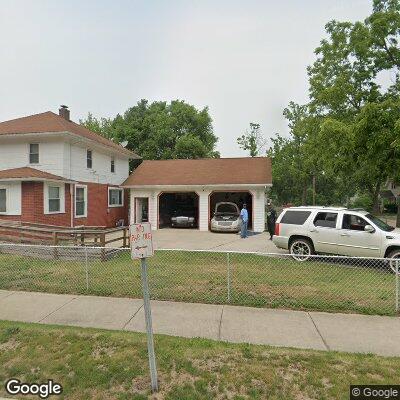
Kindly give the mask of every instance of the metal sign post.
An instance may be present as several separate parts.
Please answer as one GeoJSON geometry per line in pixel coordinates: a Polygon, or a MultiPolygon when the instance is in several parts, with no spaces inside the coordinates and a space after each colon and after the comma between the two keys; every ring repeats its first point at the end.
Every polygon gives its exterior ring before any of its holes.
{"type": "Polygon", "coordinates": [[[151,257],[154,253],[153,249],[151,227],[150,223],[143,223],[139,224],[132,224],[130,227],[130,233],[131,253],[132,259],[141,259],[141,274],[143,294],[145,319],[146,324],[148,353],[151,382],[151,387],[153,392],[158,392],[158,381],[155,356],[152,323],[148,277],[146,257],[151,257]]]}

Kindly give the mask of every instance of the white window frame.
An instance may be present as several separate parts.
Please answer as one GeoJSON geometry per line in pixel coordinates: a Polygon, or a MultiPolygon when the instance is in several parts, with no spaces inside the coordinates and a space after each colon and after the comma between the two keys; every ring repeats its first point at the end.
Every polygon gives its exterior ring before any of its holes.
{"type": "Polygon", "coordinates": [[[93,168],[93,150],[91,149],[86,149],[86,168],[90,170],[94,169],[93,168]],[[91,154],[91,165],[92,166],[88,167],[88,152],[92,153],[91,154]]]}
{"type": "Polygon", "coordinates": [[[124,205],[124,190],[123,188],[113,187],[109,187],[108,190],[108,207],[123,207],[124,205]],[[119,191],[123,194],[121,196],[122,204],[110,204],[110,191],[112,191],[113,190],[119,191]]]}
{"type": "Polygon", "coordinates": [[[76,186],[75,184],[74,195],[74,212],[75,218],[85,218],[87,217],[88,205],[88,198],[87,185],[83,185],[77,184],[76,186]],[[76,193],[78,188],[83,188],[84,190],[84,197],[85,207],[84,211],[85,211],[84,215],[77,215],[76,210],[76,197],[77,199],[76,193]]]}
{"type": "Polygon", "coordinates": [[[4,211],[0,211],[0,215],[8,215],[9,209],[9,188],[6,186],[0,186],[1,191],[2,190],[5,190],[6,194],[6,210],[4,211]]]}
{"type": "Polygon", "coordinates": [[[61,214],[65,213],[65,184],[63,183],[49,182],[44,182],[44,214],[61,214]],[[50,211],[49,208],[49,187],[58,187],[59,189],[60,201],[60,210],[58,211],[50,211]]]}
{"type": "Polygon", "coordinates": [[[40,144],[38,143],[28,143],[28,164],[31,165],[40,165],[40,144]],[[31,160],[31,145],[37,145],[38,147],[38,162],[36,163],[32,163],[31,160]]]}

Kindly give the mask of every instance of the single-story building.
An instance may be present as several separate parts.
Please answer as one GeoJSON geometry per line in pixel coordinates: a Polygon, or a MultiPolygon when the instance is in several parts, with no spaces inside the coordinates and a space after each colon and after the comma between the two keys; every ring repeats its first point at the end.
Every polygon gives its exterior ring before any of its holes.
{"type": "Polygon", "coordinates": [[[171,226],[171,219],[175,210],[179,208],[191,209],[196,218],[195,228],[205,232],[210,229],[210,222],[217,203],[226,201],[235,203],[241,208],[242,204],[246,202],[249,213],[249,228],[256,232],[262,232],[265,228],[265,193],[267,188],[272,186],[271,160],[266,157],[256,157],[252,158],[223,158],[201,159],[145,160],[129,177],[122,186],[130,189],[130,223],[150,222],[154,230],[171,226]]]}

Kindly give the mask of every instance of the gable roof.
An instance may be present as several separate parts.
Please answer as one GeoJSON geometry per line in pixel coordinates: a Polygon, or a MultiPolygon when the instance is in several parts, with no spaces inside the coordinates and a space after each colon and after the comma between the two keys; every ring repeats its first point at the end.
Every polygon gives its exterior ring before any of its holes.
{"type": "Polygon", "coordinates": [[[65,182],[69,182],[71,181],[62,177],[46,172],[34,168],[26,167],[16,168],[4,170],[0,170],[0,180],[14,180],[12,179],[19,180],[29,179],[38,180],[48,180],[57,181],[57,180],[65,182]]]}
{"type": "Polygon", "coordinates": [[[182,185],[224,185],[228,184],[237,185],[249,184],[266,185],[272,185],[271,161],[268,157],[255,157],[253,158],[225,158],[191,159],[153,160],[145,160],[130,176],[122,185],[127,187],[134,186],[182,185]]]}
{"type": "Polygon", "coordinates": [[[108,139],[72,121],[70,121],[50,111],[42,113],[6,121],[0,123],[0,135],[13,134],[29,134],[40,133],[63,132],[68,132],[96,142],[104,146],[111,148],[132,158],[140,158],[135,153],[108,139]]]}

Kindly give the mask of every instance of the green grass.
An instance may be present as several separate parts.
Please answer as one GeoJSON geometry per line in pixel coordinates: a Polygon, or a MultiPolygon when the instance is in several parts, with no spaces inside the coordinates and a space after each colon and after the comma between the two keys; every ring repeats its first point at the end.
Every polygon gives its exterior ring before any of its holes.
{"type": "MultiPolygon", "coordinates": [[[[160,391],[155,399],[177,400],[224,399],[319,399],[348,399],[349,384],[400,384],[400,359],[367,355],[292,349],[263,346],[232,344],[201,339],[186,339],[156,335],[155,339],[160,391]]],[[[12,377],[25,382],[44,382],[51,378],[61,384],[64,390],[60,398],[72,400],[83,399],[149,399],[149,377],[145,334],[41,325],[0,321],[0,396],[6,396],[4,382],[12,377]]]]}
{"type": "MultiPolygon", "coordinates": [[[[288,258],[267,257],[253,254],[230,254],[230,297],[228,301],[227,284],[227,255],[222,253],[200,253],[176,251],[158,251],[154,257],[149,260],[149,276],[152,299],[240,305],[261,307],[327,311],[332,312],[354,312],[368,314],[395,315],[395,277],[381,264],[374,267],[341,265],[332,261],[316,261],[300,263],[288,258]]],[[[88,281],[88,290],[84,261],[45,260],[32,257],[4,254],[0,254],[0,289],[38,291],[58,293],[86,294],[123,297],[141,297],[140,265],[138,261],[132,262],[127,251],[108,261],[93,260],[89,262],[88,281]]]]}

